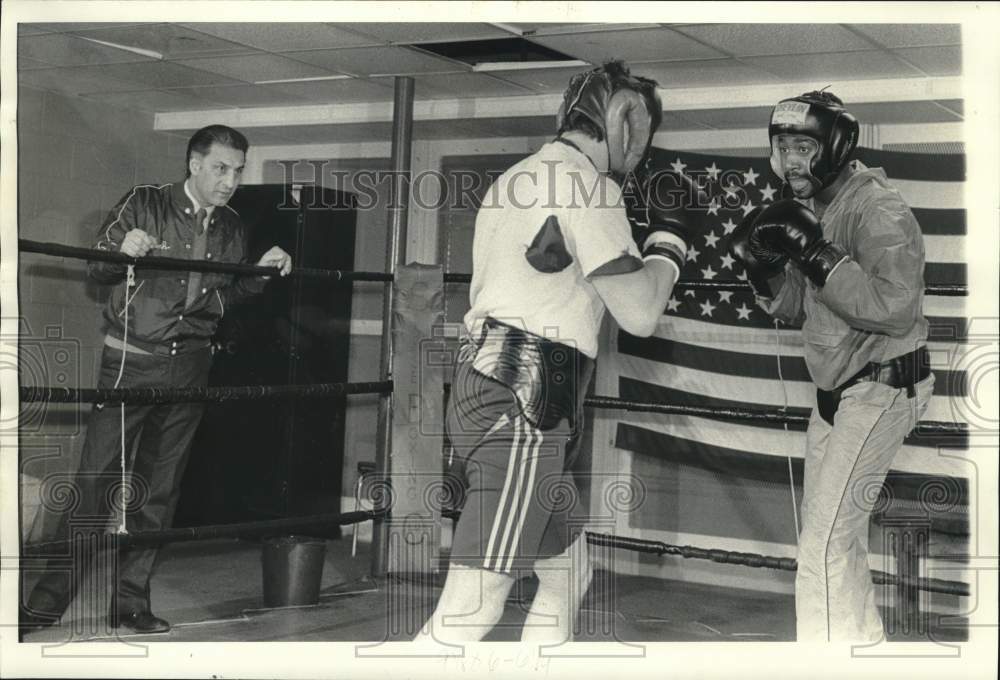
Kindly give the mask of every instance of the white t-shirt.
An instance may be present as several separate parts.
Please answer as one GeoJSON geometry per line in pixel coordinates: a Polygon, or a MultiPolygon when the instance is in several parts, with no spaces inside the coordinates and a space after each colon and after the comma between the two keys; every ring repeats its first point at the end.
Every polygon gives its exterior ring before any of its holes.
{"type": "Polygon", "coordinates": [[[598,172],[586,155],[563,142],[551,142],[501,175],[489,190],[477,215],[473,247],[473,270],[470,291],[470,309],[463,320],[473,337],[478,337],[483,320],[488,316],[538,335],[575,347],[589,357],[597,358],[598,336],[606,307],[590,281],[591,276],[630,272],[642,267],[641,256],[632,238],[618,184],[598,172]],[[573,260],[559,271],[541,272],[527,260],[528,250],[548,221],[549,229],[556,224],[564,247],[563,264],[567,254],[573,260]]]}

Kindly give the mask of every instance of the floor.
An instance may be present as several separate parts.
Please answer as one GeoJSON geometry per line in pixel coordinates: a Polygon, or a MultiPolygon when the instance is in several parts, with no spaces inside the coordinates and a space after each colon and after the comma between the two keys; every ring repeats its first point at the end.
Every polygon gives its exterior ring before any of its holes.
{"type": "MultiPolygon", "coordinates": [[[[174,624],[170,633],[142,636],[144,641],[374,641],[409,639],[429,616],[444,579],[389,578],[376,581],[369,578],[369,545],[359,544],[357,555],[352,557],[350,538],[328,541],[318,604],[299,607],[265,608],[262,601],[263,580],[260,542],[227,540],[179,543],[164,547],[152,587],[153,612],[174,624]]],[[[784,595],[598,572],[584,602],[578,624],[577,640],[597,641],[792,641],[795,637],[793,597],[784,595]]],[[[106,629],[107,598],[77,598],[60,626],[25,635],[24,642],[85,641],[127,636],[106,629]]],[[[505,615],[486,640],[517,641],[533,588],[532,580],[519,581],[507,602],[505,615]]],[[[935,631],[935,639],[965,640],[966,628],[935,631]]],[[[29,588],[36,575],[25,572],[24,585],[29,588]]],[[[85,591],[100,594],[102,589],[90,582],[85,591]]]]}

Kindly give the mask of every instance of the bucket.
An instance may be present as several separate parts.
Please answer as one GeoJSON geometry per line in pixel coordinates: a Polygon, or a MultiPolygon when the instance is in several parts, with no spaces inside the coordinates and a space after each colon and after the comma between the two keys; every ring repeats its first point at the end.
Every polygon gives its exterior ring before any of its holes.
{"type": "Polygon", "coordinates": [[[262,554],[263,588],[263,603],[265,607],[301,606],[318,604],[318,602],[326,549],[326,542],[321,539],[293,535],[264,539],[262,554]]]}

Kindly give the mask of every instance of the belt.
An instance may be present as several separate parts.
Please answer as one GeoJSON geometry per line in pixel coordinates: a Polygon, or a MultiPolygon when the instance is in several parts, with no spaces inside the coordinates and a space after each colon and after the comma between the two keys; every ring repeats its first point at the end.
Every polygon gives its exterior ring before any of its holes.
{"type": "MultiPolygon", "coordinates": [[[[210,339],[202,338],[182,338],[157,343],[141,340],[137,338],[130,337],[127,342],[126,350],[136,348],[150,354],[165,356],[172,356],[194,352],[203,349],[208,349],[211,345],[210,339]]],[[[123,339],[116,334],[109,333],[104,344],[120,349],[122,344],[126,344],[123,339]]]]}
{"type": "Polygon", "coordinates": [[[912,352],[880,363],[872,362],[865,365],[860,371],[833,390],[817,389],[817,410],[826,422],[833,425],[843,392],[854,385],[864,382],[875,382],[899,389],[906,389],[908,398],[915,396],[915,385],[931,375],[929,355],[928,349],[924,346],[912,352]]]}
{"type": "Polygon", "coordinates": [[[522,413],[534,426],[543,431],[554,429],[563,418],[567,419],[571,429],[575,430],[581,422],[582,403],[596,362],[573,347],[531,333],[499,321],[488,316],[483,324],[480,336],[469,348],[476,348],[465,357],[477,372],[508,387],[514,393],[522,413]]]}

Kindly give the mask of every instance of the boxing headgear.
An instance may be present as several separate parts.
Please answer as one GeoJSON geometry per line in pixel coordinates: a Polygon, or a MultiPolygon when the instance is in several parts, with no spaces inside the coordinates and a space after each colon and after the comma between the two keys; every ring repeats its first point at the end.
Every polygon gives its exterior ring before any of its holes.
{"type": "Polygon", "coordinates": [[[557,130],[562,131],[567,120],[574,113],[582,115],[600,129],[606,141],[609,157],[609,172],[616,178],[621,178],[633,171],[648,151],[652,138],[662,119],[662,104],[656,91],[656,81],[632,75],[622,61],[612,61],[599,68],[573,76],[565,93],[557,118],[557,130]]]}
{"type": "Polygon", "coordinates": [[[819,151],[811,161],[808,178],[817,192],[830,185],[850,160],[858,142],[859,126],[857,119],[845,109],[841,101],[831,93],[815,91],[780,101],[772,111],[768,132],[771,143],[771,168],[781,181],[785,181],[781,161],[774,143],[774,136],[783,134],[808,136],[819,144],[819,151]]]}

